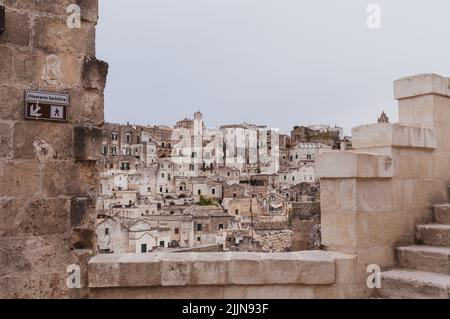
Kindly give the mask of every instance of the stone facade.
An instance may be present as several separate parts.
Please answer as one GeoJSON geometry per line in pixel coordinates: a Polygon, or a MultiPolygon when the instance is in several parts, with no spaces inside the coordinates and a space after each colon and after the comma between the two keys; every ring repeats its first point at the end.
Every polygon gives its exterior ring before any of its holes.
{"type": "Polygon", "coordinates": [[[77,2],[81,9],[81,28],[69,28],[66,22],[68,15],[66,9],[74,1],[64,0],[41,1],[25,0],[3,0],[6,10],[6,31],[0,38],[0,249],[0,298],[48,298],[87,297],[87,261],[94,253],[95,198],[97,193],[98,176],[96,162],[101,140],[101,126],[104,121],[103,112],[103,95],[108,67],[106,63],[95,59],[95,28],[98,17],[97,0],[81,0],[77,2]],[[54,123],[24,120],[24,92],[28,89],[70,94],[68,123],[54,123]],[[68,289],[66,285],[67,265],[79,264],[82,271],[82,289],[68,289]]]}
{"type": "Polygon", "coordinates": [[[447,199],[447,187],[450,180],[450,144],[447,138],[450,134],[450,95],[448,79],[434,74],[424,74],[400,79],[394,83],[395,98],[399,101],[399,123],[380,123],[360,126],[353,129],[353,151],[322,154],[319,158],[318,167],[321,183],[321,208],[322,240],[327,249],[356,254],[358,270],[354,280],[365,285],[367,265],[376,264],[384,268],[395,267],[395,247],[399,245],[409,245],[414,243],[415,225],[431,221],[431,205],[444,203],[447,199]]]}

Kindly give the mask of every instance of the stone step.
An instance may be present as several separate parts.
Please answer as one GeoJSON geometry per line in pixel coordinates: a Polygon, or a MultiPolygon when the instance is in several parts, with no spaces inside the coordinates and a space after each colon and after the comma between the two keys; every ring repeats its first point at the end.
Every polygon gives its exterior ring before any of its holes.
{"type": "Polygon", "coordinates": [[[428,224],[424,225],[416,225],[416,237],[417,243],[432,246],[446,247],[450,247],[450,225],[436,224],[428,224]]]}
{"type": "Polygon", "coordinates": [[[400,247],[397,248],[397,256],[400,268],[405,268],[423,271],[425,271],[450,275],[450,248],[444,247],[426,246],[412,245],[414,246],[400,247]]]}
{"type": "Polygon", "coordinates": [[[433,212],[435,223],[442,224],[450,224],[450,204],[445,204],[441,205],[434,205],[433,208],[433,212]]]}
{"type": "Polygon", "coordinates": [[[379,295],[384,298],[397,299],[450,299],[450,276],[436,273],[404,269],[396,269],[381,273],[381,287],[378,291],[379,295]]]}

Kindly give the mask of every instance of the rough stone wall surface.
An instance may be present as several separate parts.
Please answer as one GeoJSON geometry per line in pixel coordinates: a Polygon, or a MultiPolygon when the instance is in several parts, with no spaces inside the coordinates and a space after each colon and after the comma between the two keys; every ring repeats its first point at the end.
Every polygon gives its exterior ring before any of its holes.
{"type": "Polygon", "coordinates": [[[95,59],[95,28],[98,17],[98,0],[1,0],[6,8],[6,31],[0,38],[0,298],[79,298],[87,296],[87,261],[93,255],[94,246],[95,199],[97,191],[98,178],[96,156],[100,148],[101,126],[104,121],[103,108],[103,94],[108,68],[107,63],[95,59]],[[67,123],[57,123],[24,120],[24,92],[28,89],[70,94],[67,123]],[[66,284],[67,266],[75,263],[81,267],[82,289],[68,289],[66,284]],[[67,8],[74,4],[80,6],[81,28],[70,28],[66,22],[72,11],[67,8]]]}

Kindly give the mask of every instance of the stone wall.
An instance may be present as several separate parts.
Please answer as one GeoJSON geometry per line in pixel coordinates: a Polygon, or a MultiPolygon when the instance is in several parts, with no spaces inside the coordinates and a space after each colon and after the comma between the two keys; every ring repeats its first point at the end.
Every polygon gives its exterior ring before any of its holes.
{"type": "Polygon", "coordinates": [[[93,258],[89,263],[90,298],[149,298],[153,299],[166,298],[193,299],[200,298],[232,299],[237,298],[343,298],[360,297],[363,293],[360,288],[350,284],[355,262],[355,256],[330,252],[316,251],[287,253],[241,253],[237,252],[219,253],[164,253],[144,254],[100,255],[93,258]]]}
{"type": "Polygon", "coordinates": [[[447,200],[447,187],[450,180],[450,105],[450,79],[433,74],[423,74],[398,80],[394,84],[394,93],[399,102],[399,124],[382,123],[359,126],[352,130],[353,151],[339,152],[323,154],[319,157],[318,166],[321,182],[321,208],[322,242],[328,249],[357,255],[357,271],[354,276],[355,283],[365,284],[368,264],[376,264],[385,269],[395,266],[395,246],[414,244],[415,225],[431,221],[431,205],[443,203],[447,200]]]}
{"type": "Polygon", "coordinates": [[[6,31],[0,38],[0,298],[50,298],[87,297],[87,260],[93,255],[95,213],[94,206],[98,182],[96,155],[100,151],[101,133],[100,127],[103,122],[103,95],[108,65],[95,59],[95,28],[98,17],[97,0],[1,0],[6,8],[6,31]],[[24,120],[24,92],[28,89],[70,94],[67,123],[54,123],[30,120],[24,120]],[[65,282],[68,275],[66,267],[71,264],[78,264],[81,268],[83,289],[68,289],[65,282]],[[69,15],[66,10],[70,4],[77,4],[81,10],[81,28],[69,28],[66,22],[69,15]]]}

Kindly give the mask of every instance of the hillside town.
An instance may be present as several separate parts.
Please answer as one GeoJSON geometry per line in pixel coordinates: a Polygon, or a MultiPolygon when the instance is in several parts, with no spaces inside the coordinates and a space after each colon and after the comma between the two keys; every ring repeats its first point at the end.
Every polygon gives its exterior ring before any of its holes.
{"type": "Polygon", "coordinates": [[[267,126],[245,123],[221,126],[217,128],[207,128],[202,115],[198,110],[191,119],[186,118],[177,122],[174,126],[154,126],[126,125],[107,123],[103,126],[103,139],[101,151],[101,176],[100,195],[97,201],[97,224],[98,252],[103,253],[146,253],[158,251],[182,252],[193,251],[200,252],[227,251],[286,252],[320,248],[320,186],[316,171],[315,159],[319,154],[336,150],[345,150],[351,148],[351,139],[345,136],[342,127],[322,125],[295,126],[289,136],[267,126]]]}

